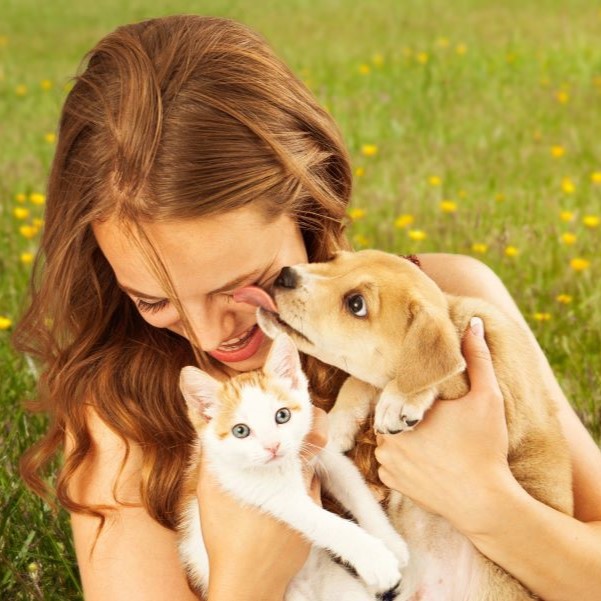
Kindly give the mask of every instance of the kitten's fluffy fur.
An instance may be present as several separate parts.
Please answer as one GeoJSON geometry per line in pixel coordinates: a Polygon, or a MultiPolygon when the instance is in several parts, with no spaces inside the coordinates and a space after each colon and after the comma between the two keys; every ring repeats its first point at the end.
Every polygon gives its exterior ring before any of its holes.
{"type": "Polygon", "coordinates": [[[341,598],[347,601],[367,601],[398,586],[401,569],[408,561],[405,543],[390,524],[354,464],[340,453],[326,447],[320,454],[315,466],[323,486],[356,517],[358,525],[325,510],[314,503],[307,493],[303,477],[301,452],[304,438],[311,428],[313,413],[306,379],[300,368],[298,353],[292,341],[284,334],[275,340],[263,370],[241,374],[222,383],[196,368],[187,367],[182,370],[180,386],[188,404],[190,418],[199,435],[186,478],[185,492],[180,509],[179,549],[193,588],[206,593],[208,578],[208,558],[202,539],[196,491],[199,458],[202,451],[203,460],[222,486],[232,495],[271,514],[305,535],[314,546],[306,565],[293,581],[287,592],[286,601],[327,601],[341,598]],[[360,580],[332,560],[326,551],[342,559],[356,570],[360,580]]]}

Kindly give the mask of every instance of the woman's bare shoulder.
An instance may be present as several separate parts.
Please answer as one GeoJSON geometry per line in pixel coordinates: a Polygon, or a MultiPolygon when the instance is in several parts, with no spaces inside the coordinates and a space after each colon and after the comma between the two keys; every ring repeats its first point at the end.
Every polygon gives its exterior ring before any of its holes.
{"type": "MultiPolygon", "coordinates": [[[[143,460],[141,450],[134,444],[126,442],[101,419],[92,407],[86,412],[86,421],[93,443],[93,451],[76,472],[68,488],[75,501],[87,505],[103,505],[106,521],[99,535],[99,518],[83,513],[71,513],[71,523],[78,563],[86,601],[110,599],[117,601],[178,599],[191,601],[199,599],[189,588],[177,551],[176,533],[162,526],[151,517],[141,502],[140,489],[143,460]]],[[[73,437],[68,431],[64,447],[67,454],[73,451],[73,437]]]]}
{"type": "Polygon", "coordinates": [[[516,317],[520,315],[518,308],[501,280],[491,268],[477,259],[466,255],[442,253],[427,253],[418,256],[423,271],[436,282],[441,289],[451,294],[481,298],[488,301],[516,317]]]}
{"type": "MultiPolygon", "coordinates": [[[[115,492],[120,499],[135,503],[140,501],[139,488],[143,462],[142,452],[138,446],[127,441],[116,433],[98,414],[92,405],[88,405],[85,414],[85,422],[91,438],[91,449],[84,461],[75,472],[70,482],[69,491],[76,501],[83,504],[92,504],[115,505],[115,492]]],[[[75,439],[72,432],[67,430],[65,441],[65,453],[67,457],[74,451],[75,439]]]]}

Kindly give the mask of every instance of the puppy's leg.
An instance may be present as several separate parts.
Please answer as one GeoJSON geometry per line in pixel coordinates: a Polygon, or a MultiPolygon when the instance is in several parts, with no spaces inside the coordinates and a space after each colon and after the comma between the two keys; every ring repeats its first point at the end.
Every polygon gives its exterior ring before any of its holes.
{"type": "Polygon", "coordinates": [[[355,447],[355,437],[362,421],[368,417],[371,407],[379,392],[377,388],[350,376],[343,384],[340,390],[335,404],[328,414],[329,444],[343,453],[355,447]]]}
{"type": "Polygon", "coordinates": [[[414,429],[423,418],[424,414],[431,406],[437,395],[436,388],[430,388],[411,395],[404,395],[399,390],[396,380],[392,380],[385,387],[376,406],[375,412],[374,425],[376,432],[393,434],[414,429]]]}

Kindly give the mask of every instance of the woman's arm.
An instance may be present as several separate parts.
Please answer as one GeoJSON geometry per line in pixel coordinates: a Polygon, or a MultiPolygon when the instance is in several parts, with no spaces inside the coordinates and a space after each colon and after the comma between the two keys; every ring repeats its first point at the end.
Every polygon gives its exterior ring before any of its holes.
{"type": "MultiPolygon", "coordinates": [[[[191,601],[197,598],[190,590],[177,553],[176,534],[153,520],[142,507],[119,507],[112,512],[94,548],[99,521],[95,518],[79,514],[72,514],[72,526],[77,557],[86,601],[143,601],[191,601]]],[[[241,506],[218,488],[208,477],[202,477],[199,495],[203,504],[202,520],[211,566],[208,601],[230,601],[234,598],[244,601],[281,601],[288,582],[302,566],[308,553],[308,546],[300,535],[291,532],[286,526],[254,509],[241,506]]],[[[105,504],[114,507],[113,488],[125,450],[123,442],[90,410],[88,420],[97,451],[73,478],[70,492],[77,501],[88,504],[105,504]]],[[[135,445],[131,445],[131,451],[117,491],[118,498],[139,504],[139,486],[142,461],[141,452],[135,445]]],[[[319,415],[312,442],[321,447],[325,439],[324,420],[319,415]]],[[[67,438],[66,452],[71,448],[67,438]]]]}
{"type": "MultiPolygon", "coordinates": [[[[438,403],[428,412],[424,421],[415,431],[381,438],[377,456],[382,465],[381,476],[387,485],[409,495],[428,509],[445,517],[469,537],[482,552],[511,573],[547,601],[578,599],[582,601],[597,599],[601,584],[601,453],[575,415],[559,388],[540,350],[540,355],[559,408],[561,423],[569,443],[574,469],[574,490],[576,502],[576,518],[564,515],[540,503],[525,493],[510,473],[507,463],[507,438],[502,401],[486,345],[483,340],[468,333],[463,343],[473,388],[470,393],[458,402],[438,403]]],[[[497,277],[481,263],[470,258],[445,255],[427,255],[420,258],[425,271],[447,292],[483,297],[517,318],[527,327],[507,291],[497,277]]]]}

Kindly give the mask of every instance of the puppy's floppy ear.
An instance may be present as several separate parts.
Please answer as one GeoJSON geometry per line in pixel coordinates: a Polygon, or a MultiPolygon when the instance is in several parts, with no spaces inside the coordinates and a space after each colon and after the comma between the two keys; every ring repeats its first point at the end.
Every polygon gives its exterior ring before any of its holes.
{"type": "Polygon", "coordinates": [[[420,305],[416,303],[412,307],[413,319],[402,343],[400,357],[401,364],[398,368],[396,379],[399,391],[404,394],[412,394],[433,386],[464,370],[466,366],[461,350],[459,336],[448,314],[440,308],[420,305]]]}

